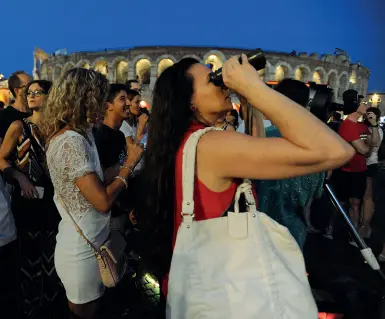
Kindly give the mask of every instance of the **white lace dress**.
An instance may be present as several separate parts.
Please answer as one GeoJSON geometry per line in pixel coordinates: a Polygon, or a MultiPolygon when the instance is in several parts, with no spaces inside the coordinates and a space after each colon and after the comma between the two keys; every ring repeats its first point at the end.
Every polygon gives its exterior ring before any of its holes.
{"type": "Polygon", "coordinates": [[[56,195],[60,196],[69,212],[74,218],[86,237],[98,249],[110,234],[110,214],[103,214],[95,210],[80,192],[75,183],[76,179],[90,172],[95,172],[103,180],[103,175],[97,151],[92,134],[88,134],[91,144],[81,135],[73,131],[66,132],[52,140],[47,151],[47,161],[51,177],[55,190],[55,202],[62,219],[60,223],[55,252],[55,266],[58,274],[65,288],[68,300],[75,304],[83,304],[97,299],[103,295],[105,289],[101,280],[98,263],[91,249],[77,232],[72,221],[65,210],[57,199],[56,195]]]}

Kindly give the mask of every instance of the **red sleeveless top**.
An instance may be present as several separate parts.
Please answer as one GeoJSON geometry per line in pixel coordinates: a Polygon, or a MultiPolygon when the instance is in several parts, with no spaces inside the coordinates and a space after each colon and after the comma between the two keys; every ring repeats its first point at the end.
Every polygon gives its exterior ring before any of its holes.
{"type": "MultiPolygon", "coordinates": [[[[209,189],[195,176],[194,181],[194,195],[193,199],[195,204],[194,208],[195,220],[199,221],[219,217],[228,209],[234,198],[235,193],[240,181],[234,181],[228,189],[222,192],[216,192],[209,189]]],[[[182,184],[182,172],[183,152],[184,146],[191,134],[197,131],[197,130],[205,128],[203,125],[196,122],[193,122],[186,133],[184,138],[176,154],[175,173],[175,204],[174,227],[173,245],[175,244],[176,236],[180,225],[182,221],[182,217],[181,217],[183,197],[182,184]]]]}
{"type": "MultiPolygon", "coordinates": [[[[195,176],[194,181],[194,207],[195,221],[203,220],[220,217],[229,207],[234,199],[235,193],[241,181],[242,180],[234,180],[230,187],[226,190],[222,192],[216,192],[209,189],[195,176]]],[[[206,127],[194,121],[190,126],[186,133],[180,145],[176,155],[175,172],[175,202],[174,223],[173,246],[174,247],[178,230],[182,220],[181,214],[182,210],[183,195],[182,186],[182,172],[183,152],[184,146],[191,134],[206,127]]],[[[164,279],[162,291],[166,297],[167,294],[168,274],[164,279]]]]}

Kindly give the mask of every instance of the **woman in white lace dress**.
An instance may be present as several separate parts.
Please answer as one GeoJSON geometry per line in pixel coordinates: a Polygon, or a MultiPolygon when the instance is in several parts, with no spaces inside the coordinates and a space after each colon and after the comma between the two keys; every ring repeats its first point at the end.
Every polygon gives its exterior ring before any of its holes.
{"type": "Polygon", "coordinates": [[[104,101],[109,85],[107,79],[101,74],[91,70],[77,68],[68,71],[52,87],[47,103],[43,110],[46,121],[42,124],[42,132],[46,136],[48,145],[47,156],[47,161],[50,173],[55,190],[55,202],[62,218],[60,223],[55,254],[55,264],[57,272],[64,285],[69,303],[70,310],[74,318],[93,319],[97,317],[99,301],[104,292],[104,287],[101,280],[98,263],[92,250],[87,245],[82,237],[77,233],[69,214],[73,217],[85,236],[98,249],[109,235],[110,208],[120,192],[127,186],[127,179],[142,153],[142,149],[134,143],[128,150],[128,155],[125,163],[112,183],[106,187],[103,183],[103,175],[93,137],[90,133],[92,126],[97,118],[105,112],[104,101]]]}

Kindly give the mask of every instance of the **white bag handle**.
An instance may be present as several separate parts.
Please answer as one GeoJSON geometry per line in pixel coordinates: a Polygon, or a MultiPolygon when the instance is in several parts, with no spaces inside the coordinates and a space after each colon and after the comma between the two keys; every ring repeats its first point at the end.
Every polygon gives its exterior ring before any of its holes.
{"type": "MultiPolygon", "coordinates": [[[[217,130],[221,130],[220,128],[208,127],[207,128],[201,129],[191,134],[185,144],[183,151],[182,176],[182,190],[183,194],[182,211],[182,220],[191,223],[194,218],[194,202],[193,198],[194,192],[194,179],[195,175],[196,153],[197,145],[201,137],[209,131],[217,130]]],[[[235,212],[239,214],[239,200],[241,193],[244,193],[247,204],[251,211],[256,211],[256,205],[252,190],[252,185],[250,180],[244,179],[243,183],[238,187],[235,198],[235,212]]]]}
{"type": "Polygon", "coordinates": [[[191,134],[184,146],[183,152],[182,173],[182,189],[183,193],[182,214],[182,220],[185,221],[192,222],[194,215],[194,199],[193,201],[194,189],[195,166],[196,160],[196,153],[197,145],[201,137],[206,133],[210,131],[217,130],[222,130],[214,127],[206,127],[208,128],[201,129],[191,134]]]}
{"type": "Polygon", "coordinates": [[[245,195],[245,199],[250,212],[257,212],[255,199],[253,195],[252,188],[252,184],[250,180],[246,179],[244,179],[242,184],[238,186],[235,196],[234,201],[234,213],[239,214],[239,200],[242,193],[245,195]]]}

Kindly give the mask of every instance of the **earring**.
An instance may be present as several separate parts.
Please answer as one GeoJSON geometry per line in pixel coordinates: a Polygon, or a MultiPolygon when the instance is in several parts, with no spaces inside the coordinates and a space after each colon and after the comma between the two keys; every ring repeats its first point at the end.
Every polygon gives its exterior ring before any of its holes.
{"type": "Polygon", "coordinates": [[[196,111],[197,110],[196,105],[195,107],[192,103],[191,105],[191,109],[192,111],[196,111]]]}

